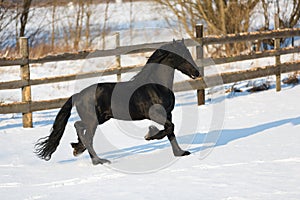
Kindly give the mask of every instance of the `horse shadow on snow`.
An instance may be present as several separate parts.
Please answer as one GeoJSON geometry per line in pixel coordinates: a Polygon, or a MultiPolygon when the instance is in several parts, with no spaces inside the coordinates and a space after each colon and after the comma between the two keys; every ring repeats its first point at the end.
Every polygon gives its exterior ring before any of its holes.
{"type": "MultiPolygon", "coordinates": [[[[225,145],[233,141],[248,137],[262,132],[267,130],[291,123],[292,125],[296,126],[300,125],[300,116],[298,117],[285,119],[267,123],[251,127],[238,129],[227,129],[215,131],[210,132],[205,134],[201,133],[196,133],[177,137],[180,144],[193,145],[193,148],[187,149],[192,153],[196,153],[204,150],[209,148],[213,148],[225,145]],[[209,143],[212,145],[203,145],[206,143],[209,143]],[[215,140],[216,136],[219,139],[215,140]],[[210,143],[215,142],[215,144],[210,143]]],[[[98,154],[109,159],[117,159],[143,153],[147,153],[168,148],[170,148],[170,143],[165,139],[157,141],[148,144],[135,146],[98,154]]],[[[65,163],[76,162],[79,158],[73,158],[71,159],[59,161],[59,163],[65,163]]],[[[89,157],[87,154],[83,159],[88,159],[89,157]]]]}

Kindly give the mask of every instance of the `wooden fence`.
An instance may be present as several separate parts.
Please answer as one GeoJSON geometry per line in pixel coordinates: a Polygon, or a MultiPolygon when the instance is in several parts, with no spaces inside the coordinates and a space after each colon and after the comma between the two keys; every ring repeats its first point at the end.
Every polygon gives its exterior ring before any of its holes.
{"type": "MultiPolygon", "coordinates": [[[[37,59],[29,59],[28,54],[29,50],[28,43],[26,38],[20,38],[20,52],[22,56],[16,59],[12,59],[0,58],[0,66],[11,66],[20,65],[21,76],[21,80],[0,82],[0,90],[21,88],[22,92],[22,102],[6,104],[0,104],[0,114],[15,113],[23,113],[23,127],[32,127],[32,112],[36,111],[60,108],[68,98],[63,98],[50,100],[36,101],[31,101],[31,86],[52,83],[68,81],[108,75],[117,75],[119,81],[122,74],[134,70],[138,71],[143,66],[133,66],[121,67],[120,62],[120,56],[123,55],[153,51],[165,43],[165,42],[146,44],[127,46],[121,46],[117,45],[116,49],[88,51],[84,51],[76,53],[66,53],[59,55],[52,55],[37,59]],[[48,78],[30,79],[30,64],[86,59],[92,58],[112,56],[116,56],[117,67],[109,69],[86,73],[65,75],[48,78]]],[[[300,36],[300,29],[285,29],[272,31],[244,33],[221,36],[213,36],[203,37],[203,25],[197,25],[196,30],[196,40],[186,39],[185,44],[189,47],[196,47],[196,51],[197,57],[196,62],[202,75],[202,77],[195,80],[191,80],[175,83],[174,88],[175,92],[190,90],[197,90],[199,105],[204,104],[205,97],[204,89],[209,87],[267,76],[276,75],[277,79],[277,91],[280,91],[280,74],[300,70],[300,61],[284,63],[280,63],[280,56],[285,54],[300,53],[300,47],[280,48],[279,42],[275,42],[275,49],[261,52],[253,52],[247,55],[240,55],[231,57],[213,58],[204,58],[203,47],[208,45],[233,43],[251,41],[259,41],[267,39],[274,39],[278,41],[282,38],[286,38],[300,36]],[[214,64],[222,64],[253,59],[265,58],[274,56],[276,60],[275,65],[259,67],[257,68],[235,72],[223,73],[217,75],[205,76],[205,67],[214,64]]]]}

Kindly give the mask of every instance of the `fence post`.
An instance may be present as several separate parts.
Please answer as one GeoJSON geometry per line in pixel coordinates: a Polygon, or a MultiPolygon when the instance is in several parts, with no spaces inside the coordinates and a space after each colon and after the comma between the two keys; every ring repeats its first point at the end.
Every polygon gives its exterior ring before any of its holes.
{"type": "MultiPolygon", "coordinates": [[[[277,92],[281,91],[281,70],[279,67],[276,74],[275,73],[276,77],[276,90],[277,92]]],[[[274,42],[274,50],[276,50],[280,49],[280,38],[276,38],[274,42]]],[[[279,25],[279,18],[278,14],[275,14],[275,30],[278,30],[280,28],[279,25]]],[[[278,67],[281,63],[280,59],[280,55],[276,56],[275,57],[275,66],[278,67]]]]}
{"type": "Polygon", "coordinates": [[[261,46],[261,41],[259,40],[255,40],[255,52],[260,52],[261,46]]]}
{"type": "MultiPolygon", "coordinates": [[[[121,80],[121,57],[120,55],[116,55],[116,61],[117,67],[119,70],[119,72],[117,74],[117,81],[120,82],[121,80]]],[[[120,47],[120,34],[118,31],[116,34],[116,48],[120,47]]]]}
{"type": "Polygon", "coordinates": [[[19,40],[19,51],[23,59],[27,59],[28,60],[26,64],[25,65],[21,65],[20,70],[20,72],[21,80],[26,81],[26,82],[28,85],[21,88],[22,92],[22,102],[27,103],[28,103],[29,107],[28,112],[24,113],[22,113],[23,127],[26,128],[31,128],[33,127],[32,118],[32,113],[30,108],[31,98],[31,88],[29,84],[30,78],[30,74],[29,59],[28,61],[29,55],[28,38],[24,37],[20,37],[19,40]]]}
{"type": "MultiPolygon", "coordinates": [[[[205,90],[203,89],[199,90],[197,90],[198,105],[204,105],[205,103],[205,90]]],[[[203,47],[202,41],[200,41],[199,44],[199,46],[196,46],[196,59],[203,59],[204,56],[203,47]]],[[[199,39],[203,38],[203,25],[201,24],[197,24],[196,27],[196,38],[199,39]]],[[[199,70],[201,77],[204,77],[204,69],[203,64],[201,64],[199,70]]],[[[201,61],[200,63],[202,63],[201,61]]]]}

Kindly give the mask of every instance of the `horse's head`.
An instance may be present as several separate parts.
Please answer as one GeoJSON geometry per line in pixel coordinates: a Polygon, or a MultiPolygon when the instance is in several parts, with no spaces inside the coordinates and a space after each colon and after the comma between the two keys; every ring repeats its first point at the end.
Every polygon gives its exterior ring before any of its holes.
{"type": "Polygon", "coordinates": [[[182,41],[176,42],[178,41],[173,40],[173,42],[169,44],[165,45],[161,47],[165,52],[165,54],[167,54],[163,64],[167,65],[182,72],[183,73],[194,79],[200,76],[200,74],[197,68],[197,66],[192,57],[189,51],[185,45],[183,38],[182,41]]]}

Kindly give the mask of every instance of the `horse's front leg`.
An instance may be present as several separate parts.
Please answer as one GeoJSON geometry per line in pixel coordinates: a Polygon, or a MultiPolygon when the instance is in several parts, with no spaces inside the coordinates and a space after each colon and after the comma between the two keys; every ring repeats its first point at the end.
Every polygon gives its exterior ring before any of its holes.
{"type": "MultiPolygon", "coordinates": [[[[190,152],[189,151],[185,151],[181,149],[177,141],[176,137],[174,133],[174,125],[172,122],[172,116],[170,113],[167,118],[167,120],[165,120],[164,129],[165,130],[158,130],[155,126],[151,126],[149,127],[149,131],[145,138],[147,140],[161,139],[167,136],[169,140],[172,147],[173,153],[176,156],[185,156],[190,154],[190,152]]],[[[159,120],[153,120],[159,123],[161,123],[161,121],[159,120]]]]}
{"type": "Polygon", "coordinates": [[[173,153],[176,156],[183,156],[190,155],[190,152],[188,151],[182,150],[179,145],[177,141],[176,137],[174,133],[174,124],[170,121],[168,119],[165,125],[165,130],[167,134],[167,136],[170,142],[172,147],[173,153]]]}
{"type": "Polygon", "coordinates": [[[149,129],[148,133],[144,136],[145,140],[157,140],[155,139],[159,140],[164,138],[167,134],[165,131],[166,130],[159,130],[156,126],[152,125],[148,127],[150,128],[149,129]]]}
{"type": "Polygon", "coordinates": [[[167,135],[172,147],[173,153],[176,156],[183,156],[190,155],[190,152],[188,151],[182,150],[178,144],[177,139],[176,141],[176,137],[174,133],[169,134],[167,135]]]}

